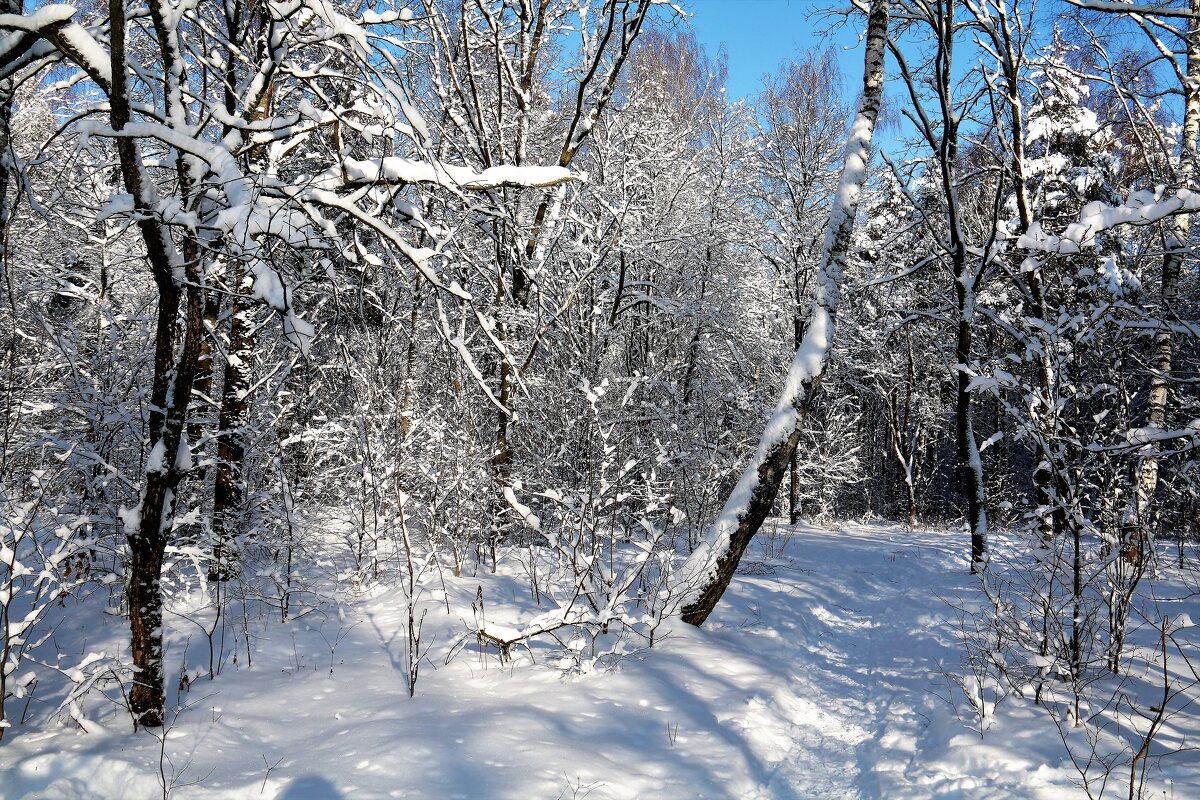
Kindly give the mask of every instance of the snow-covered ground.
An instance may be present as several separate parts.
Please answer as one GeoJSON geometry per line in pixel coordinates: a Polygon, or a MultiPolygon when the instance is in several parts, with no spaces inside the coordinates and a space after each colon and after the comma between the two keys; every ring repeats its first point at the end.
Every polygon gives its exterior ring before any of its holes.
{"type": "MultiPolygon", "coordinates": [[[[481,589],[489,619],[517,621],[535,612],[526,579],[517,572],[446,579],[446,590],[425,595],[427,653],[413,699],[406,696],[404,654],[406,612],[400,591],[380,585],[349,604],[325,606],[297,620],[260,629],[251,667],[228,660],[217,680],[199,679],[180,698],[160,756],[160,740],[152,733],[131,734],[115,708],[89,706],[105,730],[84,734],[75,724],[13,728],[0,747],[0,796],[7,798],[148,798],[163,795],[163,783],[175,798],[606,798],[1060,798],[1085,796],[1048,712],[1017,698],[1002,703],[983,738],[947,673],[961,673],[956,606],[977,602],[976,582],[966,571],[966,541],[961,534],[859,526],[831,530],[779,527],[775,537],[752,544],[743,573],[703,630],[674,622],[655,647],[586,673],[564,672],[543,648],[517,649],[510,664],[462,637],[481,589]]],[[[1200,762],[1193,753],[1173,753],[1150,767],[1155,797],[1200,797],[1200,762]]],[[[126,628],[119,616],[67,616],[56,636],[83,649],[117,648],[126,628]]],[[[194,624],[176,617],[172,623],[173,663],[178,664],[185,636],[193,665],[208,657],[194,624]]],[[[1196,738],[1195,713],[1174,716],[1171,736],[1196,738]]],[[[176,703],[178,674],[170,680],[169,701],[176,703]]]]}

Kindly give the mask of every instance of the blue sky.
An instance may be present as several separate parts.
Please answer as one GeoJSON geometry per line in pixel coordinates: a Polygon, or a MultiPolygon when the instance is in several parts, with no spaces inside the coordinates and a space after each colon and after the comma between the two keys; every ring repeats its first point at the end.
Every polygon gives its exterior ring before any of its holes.
{"type": "Polygon", "coordinates": [[[832,37],[823,36],[821,31],[829,27],[833,20],[813,12],[831,4],[823,0],[690,0],[687,4],[698,39],[711,54],[723,45],[728,55],[727,93],[733,98],[750,98],[758,92],[763,74],[773,72],[780,63],[807,49],[833,47],[838,54],[846,86],[853,82],[845,80],[846,75],[854,76],[861,71],[861,52],[854,24],[838,29],[832,37]]]}

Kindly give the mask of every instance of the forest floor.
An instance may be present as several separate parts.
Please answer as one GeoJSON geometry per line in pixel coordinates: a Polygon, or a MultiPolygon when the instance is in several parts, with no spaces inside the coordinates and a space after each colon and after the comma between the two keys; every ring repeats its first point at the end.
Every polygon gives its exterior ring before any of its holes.
{"type": "MultiPolygon", "coordinates": [[[[351,601],[325,605],[295,621],[266,627],[256,641],[252,667],[228,659],[216,679],[199,678],[183,693],[170,681],[171,717],[163,748],[154,733],[131,734],[117,709],[89,706],[93,733],[65,723],[14,727],[0,746],[0,796],[7,798],[151,798],[168,793],[175,798],[591,798],[1067,798],[1085,796],[1052,717],[1043,707],[1013,697],[999,706],[983,736],[951,674],[962,673],[958,607],[979,603],[975,579],[967,574],[962,534],[852,525],[833,530],[782,526],[753,546],[731,592],[702,630],[674,622],[655,647],[588,672],[564,672],[544,650],[517,648],[509,664],[463,637],[479,590],[486,599],[488,620],[517,624],[534,610],[526,578],[516,572],[447,579],[426,597],[425,648],[415,699],[406,696],[404,656],[406,613],[400,590],[377,586],[351,601]]],[[[1172,752],[1198,733],[1195,707],[1171,718],[1152,754],[1150,784],[1156,797],[1200,797],[1200,761],[1194,753],[1172,752]]],[[[125,630],[120,616],[66,617],[55,636],[82,649],[118,648],[125,630]]],[[[171,655],[177,665],[186,636],[192,662],[207,645],[190,622],[173,616],[171,655]]]]}

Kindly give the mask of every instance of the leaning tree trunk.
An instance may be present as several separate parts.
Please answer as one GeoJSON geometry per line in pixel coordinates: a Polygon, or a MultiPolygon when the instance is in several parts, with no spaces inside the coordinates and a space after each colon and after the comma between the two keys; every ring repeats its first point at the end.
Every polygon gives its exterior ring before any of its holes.
{"type": "MultiPolygon", "coordinates": [[[[790,476],[788,497],[789,513],[789,523],[796,526],[800,520],[800,506],[799,453],[793,448],[789,469],[790,476]]],[[[799,268],[794,270],[793,279],[794,300],[796,308],[793,317],[793,348],[798,350],[803,342],[806,321],[802,319],[799,313],[802,300],[799,279],[799,268]]]]}
{"type": "Polygon", "coordinates": [[[743,552],[773,506],[781,481],[788,469],[800,437],[800,427],[825,370],[833,339],[842,278],[869,158],[871,141],[878,114],[884,79],[884,55],[888,23],[887,0],[872,0],[868,21],[862,97],[847,144],[842,175],[826,229],[822,256],[816,275],[816,294],[804,338],[796,351],[777,406],[761,438],[755,456],[742,475],[707,536],[683,566],[682,620],[700,626],[718,603],[732,579],[743,552]]]}

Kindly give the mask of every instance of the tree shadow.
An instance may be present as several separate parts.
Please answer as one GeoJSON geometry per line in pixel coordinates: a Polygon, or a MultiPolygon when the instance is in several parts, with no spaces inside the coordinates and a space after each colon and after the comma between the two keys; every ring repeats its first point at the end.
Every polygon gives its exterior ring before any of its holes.
{"type": "Polygon", "coordinates": [[[277,800],[344,800],[344,796],[325,778],[315,775],[305,775],[293,779],[278,796],[277,800]]]}

